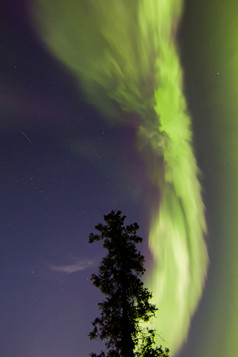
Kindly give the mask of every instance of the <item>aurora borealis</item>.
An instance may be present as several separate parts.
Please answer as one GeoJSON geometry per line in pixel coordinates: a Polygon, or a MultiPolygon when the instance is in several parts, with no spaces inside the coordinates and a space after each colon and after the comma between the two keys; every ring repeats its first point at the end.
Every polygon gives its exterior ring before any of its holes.
{"type": "Polygon", "coordinates": [[[185,342],[178,356],[219,356],[236,354],[237,266],[236,184],[237,180],[237,79],[236,72],[237,4],[230,0],[227,4],[210,2],[150,1],[112,2],[108,1],[54,1],[38,0],[16,6],[17,11],[6,5],[2,24],[6,38],[3,42],[2,88],[3,104],[1,111],[3,136],[2,144],[3,170],[2,176],[3,218],[3,305],[9,306],[0,321],[0,326],[3,330],[3,357],[19,355],[42,357],[87,355],[93,348],[87,338],[97,298],[87,279],[94,268],[100,252],[91,252],[87,246],[87,235],[106,212],[112,209],[120,209],[128,216],[128,220],[136,220],[141,226],[148,269],[147,282],[160,309],[156,325],[163,343],[175,351],[185,342]],[[203,290],[207,270],[208,258],[204,238],[206,228],[202,195],[205,206],[208,231],[207,241],[210,263],[207,281],[203,290]],[[10,292],[6,285],[9,279],[13,282],[10,292]],[[10,311],[16,316],[15,329],[10,311]],[[10,336],[16,343],[10,344],[10,336]],[[18,291],[19,299],[14,301],[18,291]]]}
{"type": "MultiPolygon", "coordinates": [[[[182,71],[173,41],[182,9],[182,1],[134,0],[128,5],[128,1],[112,2],[104,1],[100,2],[88,1],[77,2],[73,0],[69,2],[38,1],[34,21],[39,23],[39,32],[53,54],[69,67],[75,77],[86,91],[90,101],[97,104],[100,95],[100,107],[104,107],[104,103],[111,99],[115,101],[123,111],[138,114],[139,118],[137,133],[140,150],[153,153],[148,160],[148,177],[160,192],[160,204],[152,211],[151,224],[149,235],[149,244],[154,260],[149,285],[154,297],[156,304],[160,305],[160,315],[159,324],[162,338],[166,340],[172,352],[177,350],[186,337],[191,317],[201,295],[207,266],[207,254],[203,239],[205,225],[203,207],[197,175],[198,169],[192,152],[190,123],[182,90],[182,71]],[[151,170],[151,161],[155,161],[151,170]]],[[[155,326],[159,327],[156,319],[155,326]]]]}

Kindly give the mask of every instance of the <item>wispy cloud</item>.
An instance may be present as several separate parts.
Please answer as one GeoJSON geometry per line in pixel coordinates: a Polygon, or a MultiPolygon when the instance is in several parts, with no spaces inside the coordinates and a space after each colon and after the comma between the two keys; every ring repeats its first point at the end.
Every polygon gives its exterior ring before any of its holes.
{"type": "Polygon", "coordinates": [[[86,259],[79,259],[74,262],[74,263],[66,265],[49,265],[52,271],[63,272],[69,274],[71,274],[77,272],[82,271],[86,269],[94,264],[94,261],[86,259]]]}

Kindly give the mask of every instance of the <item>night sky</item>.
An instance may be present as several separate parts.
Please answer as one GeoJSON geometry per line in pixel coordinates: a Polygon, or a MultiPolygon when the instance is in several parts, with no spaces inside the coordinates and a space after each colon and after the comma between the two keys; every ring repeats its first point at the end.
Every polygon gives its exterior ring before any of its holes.
{"type": "MultiPolygon", "coordinates": [[[[120,209],[127,217],[129,223],[136,221],[140,226],[140,235],[144,237],[142,251],[146,258],[146,267],[150,269],[151,257],[147,244],[150,211],[155,189],[146,179],[144,161],[137,152],[134,142],[136,134],[132,119],[129,125],[118,125],[116,117],[104,118],[94,107],[87,103],[71,73],[50,54],[33,29],[29,13],[30,1],[9,1],[1,4],[0,19],[0,99],[0,147],[1,232],[0,245],[0,357],[67,357],[86,356],[95,349],[95,343],[89,341],[90,322],[97,316],[97,304],[102,297],[90,281],[90,275],[95,272],[103,253],[98,245],[88,245],[88,237],[105,214],[114,209],[120,209]]],[[[237,58],[237,45],[238,27],[234,18],[238,13],[238,7],[235,1],[202,1],[185,1],[185,9],[178,36],[178,41],[184,73],[184,90],[191,115],[194,135],[194,150],[201,172],[200,177],[208,227],[207,242],[210,260],[208,276],[202,299],[193,319],[188,339],[180,353],[180,357],[221,356],[227,351],[235,356],[238,350],[234,343],[238,328],[234,316],[238,312],[237,293],[238,280],[237,245],[237,143],[237,69],[233,67],[232,58],[237,58]],[[218,346],[218,341],[222,341],[224,346],[218,346]]]]}

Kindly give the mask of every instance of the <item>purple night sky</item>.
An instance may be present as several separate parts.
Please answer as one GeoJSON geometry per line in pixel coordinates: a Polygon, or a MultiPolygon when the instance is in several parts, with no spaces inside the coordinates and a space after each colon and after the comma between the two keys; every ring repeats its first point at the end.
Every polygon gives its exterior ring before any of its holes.
{"type": "MultiPolygon", "coordinates": [[[[90,323],[97,316],[97,304],[102,297],[90,281],[90,275],[96,270],[103,251],[96,245],[88,245],[88,234],[94,230],[94,226],[102,220],[103,215],[114,209],[120,209],[128,217],[128,223],[138,222],[141,228],[139,234],[144,237],[143,253],[146,257],[146,267],[150,265],[147,241],[149,218],[149,204],[153,196],[153,189],[146,180],[143,160],[138,155],[134,146],[135,128],[115,125],[112,117],[109,125],[94,108],[85,102],[70,74],[50,54],[39,40],[30,24],[28,12],[29,0],[11,0],[0,5],[0,52],[0,94],[1,98],[0,113],[0,191],[1,202],[0,279],[1,288],[0,299],[0,357],[71,357],[86,356],[94,350],[95,344],[89,340],[90,323]]],[[[205,48],[203,42],[206,36],[203,27],[206,16],[199,8],[199,1],[195,0],[193,5],[188,3],[179,34],[182,61],[185,73],[185,90],[189,108],[193,120],[195,152],[202,175],[203,194],[208,213],[207,217],[210,236],[216,235],[218,227],[212,223],[217,218],[211,213],[216,193],[213,184],[213,146],[208,150],[212,129],[209,125],[209,90],[220,85],[208,68],[204,69],[205,48]]],[[[189,339],[182,352],[181,357],[198,357],[192,350],[194,345],[199,344],[198,337],[200,323],[208,308],[208,302],[204,299],[194,319],[189,339]]],[[[208,238],[208,247],[212,251],[213,243],[208,238]]]]}

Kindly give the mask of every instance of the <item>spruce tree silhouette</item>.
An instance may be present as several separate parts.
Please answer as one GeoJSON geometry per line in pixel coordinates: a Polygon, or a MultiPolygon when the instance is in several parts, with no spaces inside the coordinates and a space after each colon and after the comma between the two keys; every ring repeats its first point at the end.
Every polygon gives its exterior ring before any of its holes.
{"type": "Polygon", "coordinates": [[[103,259],[99,267],[98,275],[92,274],[91,279],[96,287],[100,289],[103,294],[106,295],[106,299],[98,304],[101,313],[102,314],[93,321],[93,330],[89,335],[90,339],[99,339],[104,340],[107,350],[107,354],[103,351],[99,354],[91,353],[90,356],[95,357],[132,357],[136,356],[151,357],[168,357],[169,350],[161,347],[156,347],[154,341],[155,335],[155,331],[143,326],[143,322],[147,322],[154,316],[157,309],[156,306],[150,303],[152,295],[144,285],[141,278],[145,271],[144,264],[144,258],[135,246],[142,242],[142,238],[138,237],[136,233],[139,227],[137,223],[125,226],[124,222],[126,217],[121,215],[121,211],[112,211],[107,215],[103,217],[106,224],[98,224],[95,228],[100,233],[96,234],[91,233],[89,237],[89,242],[103,241],[103,247],[107,250],[107,254],[103,259]]]}

